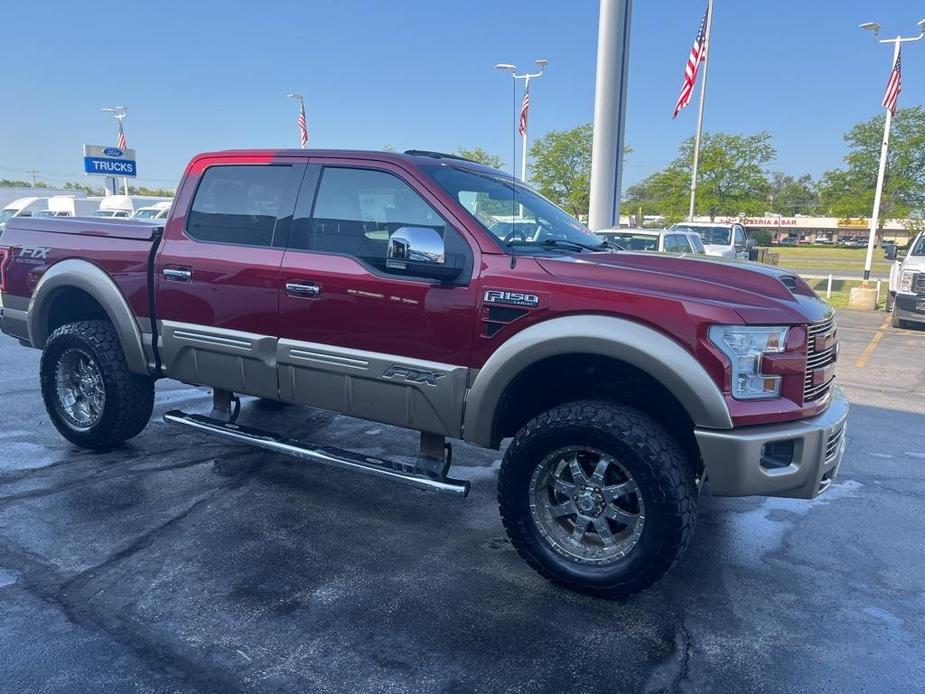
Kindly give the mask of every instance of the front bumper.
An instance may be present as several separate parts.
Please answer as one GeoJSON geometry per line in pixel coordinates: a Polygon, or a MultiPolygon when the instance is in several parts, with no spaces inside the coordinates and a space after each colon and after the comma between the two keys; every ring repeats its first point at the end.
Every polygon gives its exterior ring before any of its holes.
{"type": "Polygon", "coordinates": [[[810,499],[825,491],[837,474],[846,446],[846,423],[849,407],[847,399],[838,387],[833,387],[831,403],[826,411],[812,418],[779,424],[742,427],[729,430],[696,429],[695,434],[713,494],[720,496],[739,496],[758,495],[810,499]],[[762,465],[762,449],[766,443],[793,441],[793,458],[788,466],[775,468],[762,465]]]}
{"type": "Polygon", "coordinates": [[[913,322],[921,322],[925,323],[925,294],[917,294],[897,293],[894,298],[896,315],[902,320],[913,322]]]}

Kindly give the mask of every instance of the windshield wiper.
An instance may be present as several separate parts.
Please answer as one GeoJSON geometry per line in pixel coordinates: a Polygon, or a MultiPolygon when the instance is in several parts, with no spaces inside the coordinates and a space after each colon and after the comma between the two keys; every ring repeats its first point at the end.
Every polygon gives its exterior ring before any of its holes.
{"type": "Polygon", "coordinates": [[[559,248],[571,247],[572,249],[587,250],[594,252],[598,252],[611,249],[610,244],[605,241],[597,245],[586,244],[568,239],[547,239],[540,242],[521,240],[512,240],[505,243],[510,247],[538,247],[542,246],[546,247],[559,248]]]}

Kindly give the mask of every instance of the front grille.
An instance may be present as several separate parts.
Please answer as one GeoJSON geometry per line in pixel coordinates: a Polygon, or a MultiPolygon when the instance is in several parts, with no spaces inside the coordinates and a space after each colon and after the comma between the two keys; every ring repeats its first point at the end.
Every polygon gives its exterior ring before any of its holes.
{"type": "Polygon", "coordinates": [[[830,463],[837,455],[845,429],[843,426],[828,436],[826,445],[825,458],[825,463],[830,463]]]}
{"type": "Polygon", "coordinates": [[[824,371],[834,363],[837,357],[837,342],[835,338],[837,327],[833,318],[808,325],[807,360],[804,381],[803,400],[807,402],[818,400],[826,396],[831,388],[834,373],[826,375],[822,382],[817,383],[817,374],[824,371]],[[817,339],[820,343],[817,348],[817,339]]]}

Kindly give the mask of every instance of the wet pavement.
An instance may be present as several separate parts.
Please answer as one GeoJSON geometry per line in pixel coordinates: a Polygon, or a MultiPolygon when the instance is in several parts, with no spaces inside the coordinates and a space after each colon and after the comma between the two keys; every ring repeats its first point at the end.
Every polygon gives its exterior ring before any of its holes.
{"type": "MultiPolygon", "coordinates": [[[[468,500],[438,496],[212,439],[161,422],[167,409],[206,412],[210,402],[208,391],[160,382],[154,420],[140,437],[114,451],[96,454],[74,448],[53,432],[37,390],[38,353],[0,338],[0,692],[403,692],[920,691],[925,669],[925,331],[886,329],[883,314],[840,313],[840,379],[853,403],[843,472],[829,492],[814,502],[754,498],[725,500],[703,493],[697,537],[681,564],[656,587],[621,603],[578,596],[546,583],[520,560],[505,538],[493,495],[499,454],[456,444],[453,475],[473,481],[468,500]]],[[[275,407],[247,399],[241,422],[380,456],[414,452],[416,434],[313,410],[275,407]]]]}

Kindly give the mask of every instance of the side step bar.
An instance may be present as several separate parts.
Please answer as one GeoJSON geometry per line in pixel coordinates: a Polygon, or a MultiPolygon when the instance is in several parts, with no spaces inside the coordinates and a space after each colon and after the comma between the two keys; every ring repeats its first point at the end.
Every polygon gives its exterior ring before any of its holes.
{"type": "MultiPolygon", "coordinates": [[[[164,420],[169,423],[177,424],[239,442],[313,462],[364,473],[410,485],[422,489],[466,497],[470,487],[469,481],[452,479],[415,464],[408,464],[371,457],[332,447],[309,445],[268,432],[232,423],[228,423],[207,416],[185,413],[179,410],[172,410],[165,413],[164,420]]],[[[439,462],[423,459],[418,462],[424,465],[429,463],[439,467],[439,462]]]]}

